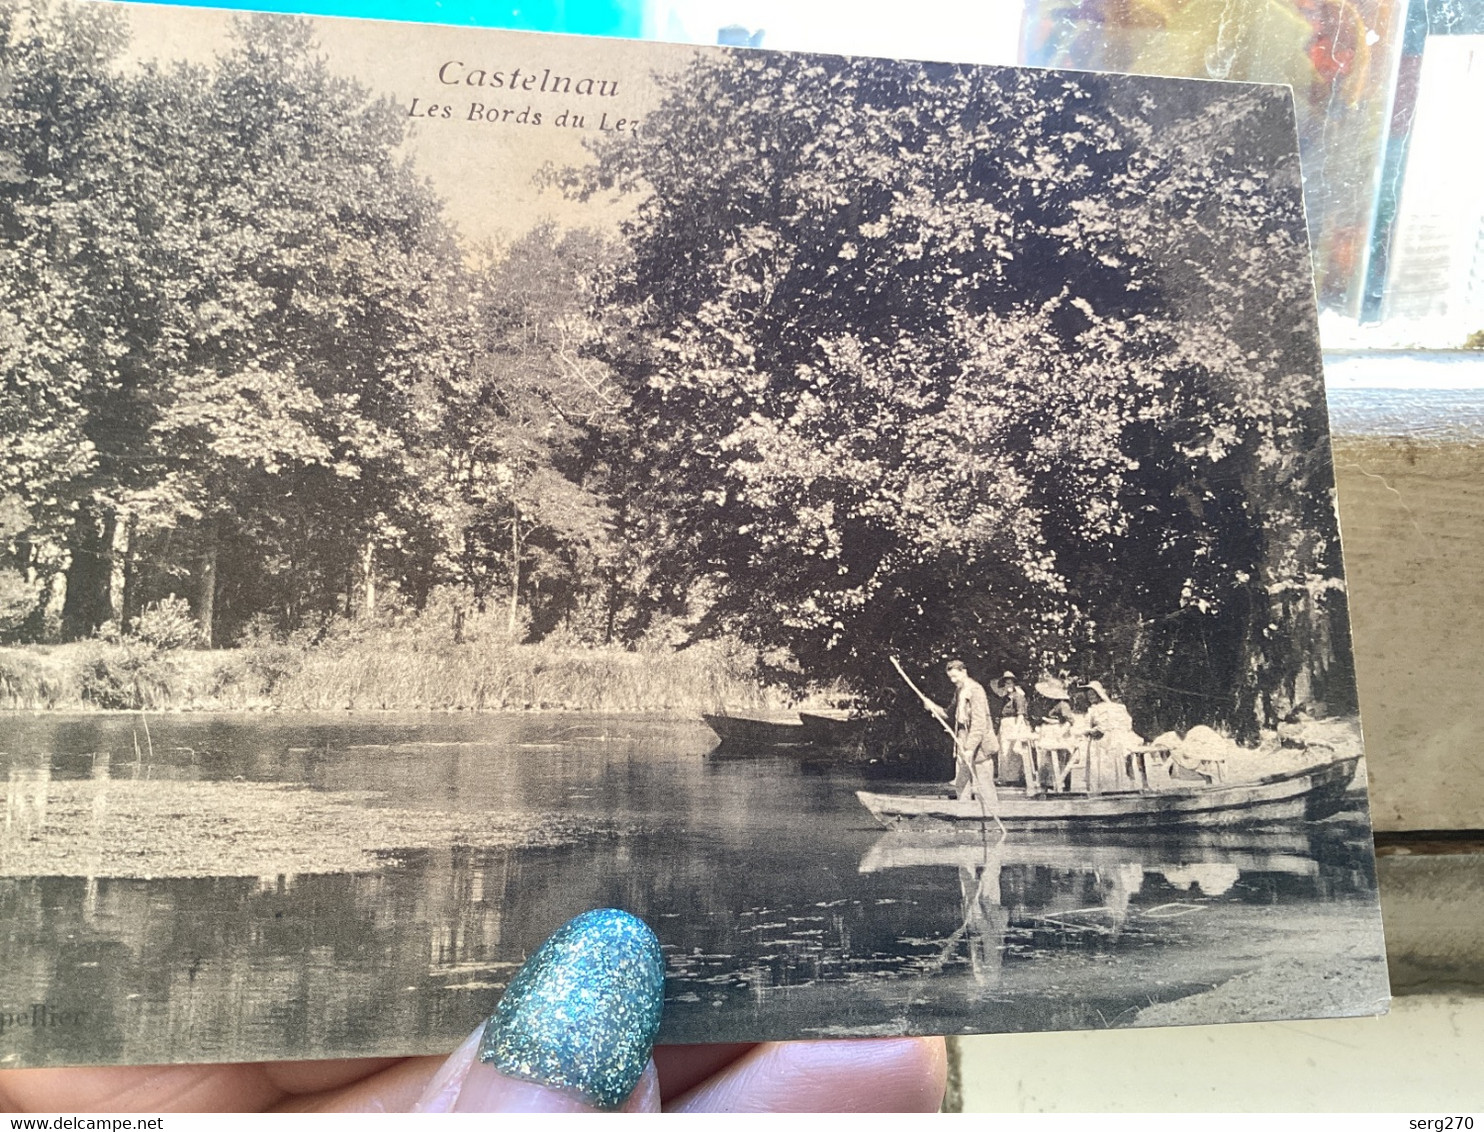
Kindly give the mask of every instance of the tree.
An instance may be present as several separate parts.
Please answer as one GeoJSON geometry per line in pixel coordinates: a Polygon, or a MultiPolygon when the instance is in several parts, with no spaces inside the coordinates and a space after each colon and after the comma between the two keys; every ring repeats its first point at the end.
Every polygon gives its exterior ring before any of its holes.
{"type": "Polygon", "coordinates": [[[1247,734],[1305,697],[1323,698],[1342,711],[1355,706],[1313,289],[1308,264],[1291,104],[1280,92],[1234,92],[1190,103],[1172,119],[1156,120],[1138,106],[1113,105],[1131,135],[1134,160],[1113,186],[1114,194],[1138,205],[1084,212],[1094,232],[1116,230],[1122,248],[1135,248],[1154,272],[1163,298],[1158,318],[1160,393],[1121,442],[1142,468],[1125,505],[1131,527],[1113,546],[1120,569],[1099,585],[1086,578],[1077,583],[1109,629],[1096,660],[1125,672],[1159,724],[1180,725],[1216,718],[1247,734]]]}
{"type": "Polygon", "coordinates": [[[1156,105],[1108,78],[741,53],[702,57],[675,79],[639,138],[599,146],[597,165],[568,175],[572,192],[632,192],[631,259],[614,295],[623,312],[609,348],[632,403],[631,486],[663,528],[672,588],[709,597],[701,632],[734,631],[793,653],[806,676],[870,680],[884,653],[964,652],[995,664],[1107,663],[1132,642],[1129,675],[1173,683],[1177,713],[1252,727],[1272,589],[1337,576],[1325,468],[1305,443],[1325,434],[1295,166],[1270,167],[1272,138],[1292,121],[1280,95],[1220,92],[1173,82],[1156,105]],[[1203,665],[1192,668],[1189,641],[1207,649],[1203,665]]]}
{"type": "Polygon", "coordinates": [[[112,9],[5,7],[0,40],[0,283],[6,301],[0,319],[0,497],[17,497],[30,516],[29,528],[6,539],[14,570],[66,572],[63,636],[84,636],[191,581],[205,640],[267,608],[286,622],[352,605],[371,609],[382,569],[427,583],[436,551],[417,473],[417,454],[435,417],[419,399],[446,363],[448,276],[458,271],[458,253],[435,198],[396,152],[405,126],[395,106],[330,73],[318,56],[307,21],[261,18],[238,21],[233,46],[212,65],[117,69],[127,21],[112,9]]]}
{"type": "Polygon", "coordinates": [[[417,414],[418,387],[443,363],[443,276],[457,260],[436,199],[396,154],[404,125],[394,106],[327,72],[305,21],[253,18],[238,22],[234,47],[206,74],[149,70],[138,88],[142,113],[165,118],[151,134],[147,161],[172,170],[177,210],[169,252],[179,317],[169,329],[174,379],[151,430],[163,475],[135,500],[155,531],[191,528],[199,614],[208,643],[219,618],[218,592],[227,594],[233,623],[273,607],[290,623],[312,608],[331,612],[340,594],[373,609],[379,564],[421,545],[425,523],[412,455],[429,420],[417,414]]]}
{"type": "Polygon", "coordinates": [[[122,14],[105,8],[7,4],[0,5],[0,495],[18,499],[30,517],[26,529],[13,536],[9,555],[18,571],[68,574],[63,623],[68,635],[83,635],[114,614],[110,595],[116,500],[136,474],[132,464],[122,457],[139,431],[149,377],[130,363],[131,321],[137,317],[139,293],[126,285],[141,269],[138,245],[129,237],[149,208],[129,157],[120,83],[109,68],[126,41],[122,14]]]}
{"type": "Polygon", "coordinates": [[[579,601],[607,552],[611,515],[592,478],[594,470],[587,443],[594,430],[616,420],[624,404],[607,368],[590,353],[598,332],[593,304],[612,262],[613,249],[595,234],[582,230],[564,233],[544,224],[499,255],[487,248],[483,263],[469,273],[465,303],[469,329],[460,346],[462,361],[438,390],[441,478],[451,488],[447,539],[454,548],[450,572],[483,605],[499,587],[506,590],[507,630],[516,633],[523,595],[529,605],[538,585],[551,592],[535,632],[548,630],[579,601]]]}

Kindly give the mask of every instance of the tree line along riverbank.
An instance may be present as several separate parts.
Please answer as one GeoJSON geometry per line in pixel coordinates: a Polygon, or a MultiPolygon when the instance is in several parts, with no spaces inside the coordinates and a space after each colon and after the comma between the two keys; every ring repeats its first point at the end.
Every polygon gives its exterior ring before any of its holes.
{"type": "Polygon", "coordinates": [[[1153,733],[1205,723],[1250,741],[1306,700],[1353,712],[1355,693],[1301,182],[1287,95],[1259,88],[751,52],[697,55],[657,84],[643,132],[601,138],[575,166],[554,157],[539,186],[573,223],[536,223],[493,245],[461,236],[431,170],[406,160],[407,114],[380,90],[336,75],[309,22],[261,14],[231,21],[212,60],[181,67],[120,8],[0,2],[0,120],[51,125],[0,138],[0,306],[13,321],[0,346],[0,643],[56,651],[15,654],[2,697],[19,705],[618,707],[752,703],[756,680],[734,680],[729,640],[743,640],[783,671],[879,703],[895,683],[883,657],[929,672],[956,655],[977,672],[1099,671],[1153,733]],[[454,633],[446,648],[318,634],[322,625],[454,609],[504,617],[506,645],[454,633]],[[190,619],[207,658],[141,626],[167,603],[190,619]]]}

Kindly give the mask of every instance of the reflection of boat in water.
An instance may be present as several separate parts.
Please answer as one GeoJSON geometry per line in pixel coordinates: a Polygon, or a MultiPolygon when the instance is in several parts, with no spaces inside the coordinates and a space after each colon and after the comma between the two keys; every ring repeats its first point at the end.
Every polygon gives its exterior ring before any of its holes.
{"type": "MultiPolygon", "coordinates": [[[[1346,790],[1356,771],[1359,754],[1303,769],[1264,777],[1251,782],[1204,783],[1144,792],[1027,796],[1022,791],[1000,790],[998,801],[987,808],[1009,828],[1155,829],[1177,827],[1209,828],[1255,823],[1322,819],[1340,811],[1346,805],[1346,790]]],[[[941,796],[885,794],[857,791],[858,800],[884,825],[954,822],[984,822],[986,809],[980,801],[941,796]]]]}
{"type": "MultiPolygon", "coordinates": [[[[924,965],[926,972],[936,972],[963,948],[972,979],[983,988],[1000,985],[1009,935],[1015,931],[1023,946],[1035,932],[1050,932],[1066,941],[1114,940],[1125,930],[1133,901],[1143,886],[1147,868],[1131,856],[1129,846],[1043,845],[1016,842],[1002,834],[967,837],[953,831],[925,846],[917,831],[886,832],[861,862],[862,873],[892,867],[949,866],[957,872],[962,921],[924,965]]],[[[1226,891],[1240,875],[1235,866],[1197,864],[1183,867],[1193,883],[1226,891]]]]}
{"type": "Polygon", "coordinates": [[[1313,876],[1319,872],[1309,839],[1301,832],[1252,837],[1169,836],[1140,842],[1101,840],[1090,842],[990,840],[991,849],[977,833],[941,826],[923,830],[899,828],[883,833],[860,861],[859,872],[872,873],[894,868],[921,867],[977,868],[991,855],[996,864],[1107,871],[1134,865],[1144,870],[1163,873],[1211,866],[1227,870],[1313,876]]]}
{"type": "Polygon", "coordinates": [[[1233,898],[1228,895],[1246,879],[1248,892],[1273,883],[1274,874],[1290,879],[1284,885],[1320,883],[1320,860],[1328,855],[1328,843],[1347,834],[1327,827],[1260,829],[1233,827],[1219,831],[1115,832],[1074,837],[1049,831],[1033,837],[999,834],[983,826],[937,824],[893,829],[883,833],[860,861],[859,871],[866,874],[901,868],[952,869],[957,876],[962,921],[923,963],[924,973],[935,974],[953,960],[981,987],[1000,986],[1013,957],[1030,959],[1052,948],[1112,949],[1131,930],[1146,944],[1162,938],[1164,922],[1202,914],[1233,898]]]}

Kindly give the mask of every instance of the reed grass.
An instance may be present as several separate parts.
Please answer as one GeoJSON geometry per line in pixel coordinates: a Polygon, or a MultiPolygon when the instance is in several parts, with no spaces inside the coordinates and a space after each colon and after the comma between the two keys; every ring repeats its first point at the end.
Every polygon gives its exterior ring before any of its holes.
{"type": "Polygon", "coordinates": [[[46,666],[36,658],[26,656],[18,650],[5,650],[0,656],[0,710],[52,710],[63,704],[68,698],[66,679],[46,666]]]}
{"type": "Polygon", "coordinates": [[[88,642],[48,649],[44,661],[21,649],[0,649],[0,710],[76,710],[491,711],[570,710],[617,712],[689,712],[786,706],[787,693],[765,687],[758,678],[755,658],[748,650],[712,641],[684,649],[627,649],[485,641],[428,648],[412,637],[376,635],[304,648],[275,645],[208,651],[148,649],[133,643],[88,642]]]}
{"type": "Polygon", "coordinates": [[[746,665],[721,650],[703,646],[679,652],[629,652],[618,649],[562,649],[533,645],[459,645],[433,652],[397,651],[358,646],[336,652],[308,652],[301,668],[281,682],[272,697],[277,705],[288,710],[545,710],[646,711],[704,710],[724,704],[756,705],[765,698],[746,665]]]}

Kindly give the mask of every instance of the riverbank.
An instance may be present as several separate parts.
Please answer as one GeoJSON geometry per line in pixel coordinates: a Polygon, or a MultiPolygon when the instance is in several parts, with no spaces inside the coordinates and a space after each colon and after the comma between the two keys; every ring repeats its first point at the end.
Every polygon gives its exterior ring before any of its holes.
{"type": "Polygon", "coordinates": [[[1385,958],[1377,946],[1374,921],[1366,923],[1357,915],[1348,935],[1326,922],[1328,930],[1317,935],[1310,954],[1285,956],[1271,960],[1196,994],[1152,1004],[1140,1010],[1130,1024],[1134,1027],[1177,1026],[1263,1021],[1281,1018],[1315,1018],[1385,1013],[1388,1003],[1385,958]],[[1369,1000],[1364,995],[1365,987],[1372,989],[1369,1000]]]}
{"type": "Polygon", "coordinates": [[[0,710],[23,711],[503,711],[696,712],[725,706],[735,711],[786,707],[786,693],[763,686],[754,655],[726,642],[704,642],[685,650],[630,650],[480,642],[427,648],[378,635],[355,641],[303,648],[276,644],[220,650],[161,649],[136,640],[0,648],[0,710]]]}

